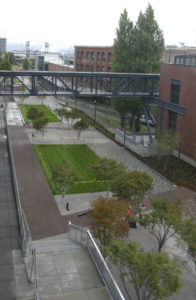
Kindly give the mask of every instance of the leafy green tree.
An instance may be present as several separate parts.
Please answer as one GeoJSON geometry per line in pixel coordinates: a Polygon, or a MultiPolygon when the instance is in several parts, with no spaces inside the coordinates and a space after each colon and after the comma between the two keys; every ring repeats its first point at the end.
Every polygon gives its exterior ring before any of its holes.
{"type": "Polygon", "coordinates": [[[105,247],[114,239],[119,238],[123,238],[128,236],[129,227],[127,223],[124,218],[126,209],[125,203],[122,202],[113,198],[99,197],[97,200],[92,202],[90,209],[88,212],[88,216],[90,217],[91,221],[91,229],[94,237],[98,239],[99,243],[100,250],[103,256],[106,257],[105,247]]]}
{"type": "Polygon", "coordinates": [[[14,53],[10,52],[9,54],[8,52],[8,57],[7,58],[11,64],[11,65],[15,64],[15,58],[14,53]]]}
{"type": "Polygon", "coordinates": [[[158,251],[161,252],[162,248],[168,240],[172,237],[178,232],[179,234],[182,227],[182,203],[180,199],[175,200],[177,201],[171,202],[166,199],[159,200],[157,199],[151,199],[152,211],[147,214],[144,214],[143,218],[139,220],[140,224],[149,230],[149,231],[156,239],[158,243],[158,251]]]}
{"type": "Polygon", "coordinates": [[[27,114],[27,118],[31,120],[34,120],[39,117],[39,111],[36,107],[32,107],[28,110],[27,114]]]}
{"type": "Polygon", "coordinates": [[[180,231],[180,235],[183,240],[188,244],[188,252],[193,259],[196,265],[196,219],[192,218],[191,219],[185,220],[182,225],[180,231]]]}
{"type": "Polygon", "coordinates": [[[83,119],[80,119],[82,120],[76,122],[72,127],[76,130],[78,135],[78,139],[80,138],[81,132],[88,128],[89,126],[88,122],[83,119]]]}
{"type": "Polygon", "coordinates": [[[29,70],[31,67],[31,61],[27,58],[25,58],[22,65],[24,70],[29,70]]]}
{"type": "Polygon", "coordinates": [[[68,188],[74,181],[76,178],[75,174],[70,169],[69,164],[65,161],[61,162],[63,163],[58,163],[54,164],[51,166],[52,180],[55,185],[56,189],[64,196],[65,195],[68,188]]]}
{"type": "MultiPolygon", "coordinates": [[[[154,17],[154,12],[151,5],[149,4],[144,14],[141,11],[135,26],[134,26],[132,21],[128,18],[127,10],[124,10],[120,17],[119,26],[116,31],[116,37],[114,41],[113,49],[112,72],[121,72],[144,73],[155,73],[159,72],[161,59],[164,49],[164,40],[162,32],[160,29],[158,24],[154,17]]],[[[118,99],[113,99],[112,102],[113,107],[120,113],[121,121],[123,124],[123,119],[129,112],[132,116],[130,123],[131,129],[134,125],[136,133],[140,130],[140,120],[143,110],[139,99],[132,101],[132,99],[125,99],[120,98],[118,99]]],[[[142,81],[137,83],[138,84],[144,83],[142,81]]]]}
{"type": "Polygon", "coordinates": [[[1,60],[0,65],[0,70],[11,70],[12,68],[12,66],[8,59],[7,59],[3,57],[1,60]]]}
{"type": "Polygon", "coordinates": [[[44,116],[43,116],[33,119],[33,127],[38,131],[36,132],[41,131],[42,135],[44,134],[44,128],[48,122],[48,118],[44,116]]]}
{"type": "Polygon", "coordinates": [[[126,292],[130,300],[138,299],[139,300],[158,299],[162,300],[166,299],[181,288],[182,284],[180,280],[181,270],[179,266],[173,261],[170,261],[166,253],[162,253],[146,252],[140,248],[138,244],[134,242],[124,242],[119,240],[115,240],[106,248],[106,252],[108,256],[109,256],[113,263],[117,265],[120,272],[120,277],[126,292]],[[136,298],[130,290],[130,284],[135,288],[136,298]]]}
{"type": "Polygon", "coordinates": [[[143,199],[145,193],[151,190],[153,186],[152,183],[152,179],[147,173],[143,172],[136,171],[132,171],[123,174],[118,177],[114,178],[112,182],[111,190],[114,194],[114,196],[118,197],[118,198],[131,203],[133,210],[135,214],[139,212],[140,208],[140,205],[143,199]]]}
{"type": "Polygon", "coordinates": [[[127,11],[125,8],[124,10],[120,17],[119,24],[119,28],[116,29],[116,38],[114,39],[113,52],[114,53],[112,61],[112,72],[118,72],[127,73],[131,71],[132,70],[134,51],[134,30],[133,23],[129,20],[127,11]]]}
{"type": "Polygon", "coordinates": [[[163,34],[157,22],[154,17],[154,11],[151,5],[149,4],[144,13],[140,12],[138,19],[135,26],[135,47],[134,51],[136,55],[135,57],[133,71],[141,73],[154,73],[159,72],[160,68],[161,59],[163,54],[164,48],[164,39],[163,34]]]}
{"type": "Polygon", "coordinates": [[[103,180],[106,185],[107,191],[107,195],[108,197],[108,193],[111,187],[111,183],[114,178],[121,175],[125,173],[125,166],[121,163],[119,163],[112,159],[104,158],[102,159],[101,159],[96,163],[92,166],[92,170],[94,171],[96,180],[103,180]]]}
{"type": "Polygon", "coordinates": [[[159,161],[162,162],[164,172],[167,168],[172,154],[174,149],[177,147],[179,142],[180,142],[180,138],[174,135],[174,133],[164,128],[164,129],[158,131],[156,137],[156,143],[155,145],[156,155],[159,161]]]}

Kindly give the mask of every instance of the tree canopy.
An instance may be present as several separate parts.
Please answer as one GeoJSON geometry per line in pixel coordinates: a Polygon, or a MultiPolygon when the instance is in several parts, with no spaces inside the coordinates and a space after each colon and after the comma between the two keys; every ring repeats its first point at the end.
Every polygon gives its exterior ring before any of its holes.
{"type": "MultiPolygon", "coordinates": [[[[123,12],[120,17],[119,26],[116,31],[116,37],[114,40],[113,49],[112,72],[133,73],[159,73],[160,65],[164,49],[164,41],[163,34],[154,16],[154,12],[152,6],[149,4],[144,13],[140,12],[137,22],[134,24],[128,17],[126,9],[123,12]]],[[[134,126],[136,132],[140,130],[140,124],[139,119],[143,111],[140,99],[137,98],[136,101],[131,101],[134,99],[113,98],[112,103],[113,107],[119,112],[121,119],[121,124],[124,125],[123,119],[129,112],[132,116],[130,123],[130,128],[134,126]]]]}
{"type": "Polygon", "coordinates": [[[112,185],[111,191],[114,192],[114,195],[119,198],[125,200],[123,201],[129,202],[132,204],[133,210],[134,213],[138,213],[140,208],[140,204],[143,199],[145,193],[151,190],[152,188],[152,179],[147,173],[143,172],[136,171],[132,171],[121,175],[117,177],[113,180],[112,185]]]}
{"type": "Polygon", "coordinates": [[[159,199],[151,199],[152,211],[144,215],[142,219],[140,219],[140,224],[149,230],[151,234],[155,237],[158,243],[158,251],[161,252],[162,248],[168,240],[176,233],[180,233],[182,226],[182,203],[180,198],[173,202],[171,202],[167,199],[157,200],[159,199]]]}
{"type": "Polygon", "coordinates": [[[129,299],[131,300],[135,299],[142,300],[152,299],[161,300],[166,299],[174,293],[178,291],[182,284],[180,280],[181,271],[179,266],[173,261],[170,261],[166,253],[154,253],[153,251],[147,252],[140,248],[138,244],[134,242],[125,242],[118,240],[114,240],[106,249],[107,255],[109,256],[113,263],[117,265],[120,272],[120,277],[122,281],[124,287],[129,299]],[[130,284],[135,288],[136,298],[134,296],[130,289],[130,284]]]}
{"type": "Polygon", "coordinates": [[[100,249],[105,258],[105,247],[114,239],[125,237],[127,237],[129,229],[129,226],[125,220],[126,204],[113,198],[99,197],[97,200],[92,202],[91,205],[89,212],[88,210],[88,215],[91,219],[91,228],[94,237],[98,239],[99,243],[100,249]]]}
{"type": "Polygon", "coordinates": [[[125,166],[121,163],[116,162],[115,160],[106,158],[102,158],[96,163],[92,165],[92,170],[94,171],[96,180],[102,180],[105,182],[107,190],[107,194],[110,189],[112,180],[116,177],[121,175],[125,173],[125,166]]]}

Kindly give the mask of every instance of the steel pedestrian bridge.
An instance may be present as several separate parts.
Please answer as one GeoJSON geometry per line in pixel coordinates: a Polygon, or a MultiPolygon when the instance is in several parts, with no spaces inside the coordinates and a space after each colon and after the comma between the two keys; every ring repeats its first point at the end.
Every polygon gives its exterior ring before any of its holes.
{"type": "Polygon", "coordinates": [[[0,96],[51,96],[78,97],[121,97],[127,97],[125,98],[138,97],[141,99],[144,112],[146,119],[149,134],[152,141],[152,137],[148,120],[148,114],[154,123],[156,123],[148,107],[149,102],[161,107],[161,125],[162,127],[164,110],[166,109],[177,113],[183,115],[185,114],[185,108],[170,102],[164,101],[158,98],[158,90],[160,75],[158,74],[126,73],[82,72],[64,72],[60,71],[56,72],[46,71],[0,71],[0,96]]]}
{"type": "Polygon", "coordinates": [[[43,96],[49,96],[53,95],[81,97],[131,97],[136,96],[141,97],[158,96],[158,84],[160,76],[159,74],[143,74],[121,73],[110,73],[62,72],[38,71],[0,71],[0,95],[11,96],[9,95],[26,96],[34,95],[43,96]]]}

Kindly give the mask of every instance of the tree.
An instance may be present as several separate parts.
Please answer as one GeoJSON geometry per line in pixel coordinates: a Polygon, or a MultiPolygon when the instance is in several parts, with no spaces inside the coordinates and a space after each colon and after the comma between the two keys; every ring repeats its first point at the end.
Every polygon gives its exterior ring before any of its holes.
{"type": "Polygon", "coordinates": [[[180,231],[180,235],[183,240],[187,243],[188,247],[188,252],[189,254],[193,259],[196,265],[196,219],[192,218],[191,219],[185,220],[182,225],[180,231]]]}
{"type": "Polygon", "coordinates": [[[151,190],[152,188],[152,179],[147,173],[143,172],[136,171],[132,171],[123,174],[118,177],[114,178],[112,182],[111,190],[114,194],[114,195],[120,199],[122,199],[127,202],[128,202],[132,203],[133,213],[138,213],[140,209],[140,205],[143,199],[145,193],[151,190]]]}
{"type": "Polygon", "coordinates": [[[3,57],[1,60],[0,65],[0,70],[11,70],[12,68],[12,66],[8,59],[7,59],[3,57]]]}
{"type": "Polygon", "coordinates": [[[23,66],[22,64],[24,70],[29,70],[31,67],[31,61],[27,58],[25,58],[23,62],[23,66]]]}
{"type": "Polygon", "coordinates": [[[92,202],[91,205],[89,212],[88,210],[88,215],[91,219],[91,229],[94,237],[98,239],[100,248],[100,250],[105,258],[106,255],[105,248],[113,239],[127,237],[129,229],[129,225],[127,223],[124,218],[126,209],[126,204],[113,198],[109,198],[99,197],[97,200],[92,202]]]}
{"type": "Polygon", "coordinates": [[[127,73],[132,71],[132,67],[134,60],[134,30],[133,23],[129,20],[127,12],[125,8],[124,10],[120,17],[119,24],[119,28],[116,29],[116,38],[114,39],[113,52],[114,53],[112,61],[112,72],[118,72],[127,73]]]}
{"type": "Polygon", "coordinates": [[[40,113],[39,112],[38,108],[34,107],[32,107],[28,110],[27,114],[27,118],[31,120],[34,120],[38,118],[40,113]]]}
{"type": "Polygon", "coordinates": [[[48,122],[48,118],[44,116],[40,116],[42,117],[39,117],[33,120],[33,127],[38,131],[36,132],[41,131],[41,132],[43,136],[44,130],[44,128],[48,122]]]}
{"type": "Polygon", "coordinates": [[[170,202],[166,199],[159,200],[157,199],[151,199],[152,211],[147,214],[144,214],[143,218],[139,220],[140,224],[149,230],[151,234],[155,237],[158,243],[158,251],[161,252],[162,248],[168,240],[172,237],[177,233],[179,233],[182,226],[182,203],[180,199],[178,199],[174,202],[170,202]]]}
{"type": "Polygon", "coordinates": [[[78,135],[78,139],[80,138],[81,132],[88,128],[89,126],[88,122],[83,119],[80,119],[82,120],[76,122],[72,127],[77,131],[78,135]]]}
{"type": "Polygon", "coordinates": [[[162,31],[161,31],[157,22],[154,17],[154,11],[151,5],[149,4],[144,13],[140,12],[137,22],[136,22],[134,35],[135,41],[134,49],[135,55],[133,70],[134,72],[145,73],[155,73],[159,72],[160,68],[161,59],[163,54],[164,48],[164,39],[162,31]]]}
{"type": "Polygon", "coordinates": [[[107,197],[108,195],[108,193],[111,187],[111,183],[114,178],[121,175],[125,173],[125,166],[121,163],[119,163],[112,159],[104,158],[103,158],[93,165],[92,166],[92,170],[94,171],[96,180],[103,180],[106,185],[107,193],[107,197]]]}
{"type": "Polygon", "coordinates": [[[162,129],[157,132],[155,148],[156,152],[156,157],[157,155],[158,160],[162,161],[163,166],[163,170],[166,171],[168,165],[172,154],[174,149],[176,149],[177,146],[180,141],[180,138],[174,135],[174,133],[166,129],[162,129]]]}
{"type": "Polygon", "coordinates": [[[180,268],[174,261],[170,261],[166,253],[155,253],[151,251],[147,252],[140,248],[138,244],[134,242],[125,242],[118,240],[114,240],[107,248],[106,252],[114,264],[118,265],[118,270],[120,270],[120,275],[123,285],[128,296],[130,300],[136,299],[131,291],[130,293],[130,284],[134,287],[137,299],[140,300],[156,299],[156,300],[160,299],[161,300],[166,299],[174,293],[178,291],[182,285],[180,278],[181,272],[180,268]]]}
{"type": "Polygon", "coordinates": [[[58,163],[54,164],[51,166],[52,180],[55,184],[56,188],[63,196],[64,197],[69,186],[74,182],[75,178],[75,174],[71,171],[69,166],[67,162],[65,161],[61,162],[63,163],[58,163]]]}
{"type": "MultiPolygon", "coordinates": [[[[159,26],[154,17],[154,12],[151,5],[149,4],[144,14],[141,11],[135,26],[133,23],[128,17],[127,11],[125,9],[120,17],[119,26],[116,31],[116,37],[114,41],[113,49],[112,72],[143,73],[155,73],[159,72],[160,64],[164,49],[164,40],[162,32],[159,27],[159,26]]],[[[136,132],[140,130],[140,119],[143,110],[141,104],[138,98],[132,102],[132,98],[124,100],[121,98],[112,100],[112,105],[120,114],[122,123],[128,112],[132,115],[130,126],[134,124],[136,132]]],[[[144,84],[138,80],[135,84],[144,84]]]]}

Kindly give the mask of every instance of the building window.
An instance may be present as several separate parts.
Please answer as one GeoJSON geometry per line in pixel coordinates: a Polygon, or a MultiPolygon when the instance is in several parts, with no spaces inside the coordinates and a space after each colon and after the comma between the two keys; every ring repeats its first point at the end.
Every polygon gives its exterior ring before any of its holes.
{"type": "Polygon", "coordinates": [[[84,69],[83,63],[82,65],[81,63],[80,70],[81,71],[85,70],[84,69]]]}
{"type": "Polygon", "coordinates": [[[103,68],[102,66],[102,72],[106,71],[105,70],[104,66],[103,68]]]}
{"type": "Polygon", "coordinates": [[[102,52],[102,57],[101,58],[102,62],[105,62],[105,54],[106,53],[102,52]]]}
{"type": "Polygon", "coordinates": [[[86,55],[86,60],[89,61],[90,59],[90,55],[89,50],[86,55]]]}
{"type": "Polygon", "coordinates": [[[111,72],[111,67],[108,67],[108,72],[111,72]]]}
{"type": "MultiPolygon", "coordinates": [[[[180,82],[181,81],[172,79],[171,82],[171,102],[177,104],[179,104],[180,92],[180,82]]],[[[169,117],[168,124],[168,128],[173,130],[174,131],[176,130],[177,122],[177,113],[175,112],[169,111],[169,117]]]]}
{"type": "Polygon", "coordinates": [[[98,52],[97,55],[97,62],[100,62],[101,61],[100,52],[98,52]]]}
{"type": "Polygon", "coordinates": [[[79,64],[77,64],[77,71],[79,71],[79,64]]]}
{"type": "Polygon", "coordinates": [[[86,71],[89,72],[89,65],[87,63],[86,67],[86,71]]]}
{"type": "Polygon", "coordinates": [[[91,61],[94,61],[95,60],[94,56],[94,52],[92,50],[91,55],[91,61]]]}
{"type": "Polygon", "coordinates": [[[77,51],[77,60],[80,60],[80,51],[77,51]]]}
{"type": "Polygon", "coordinates": [[[97,73],[98,72],[100,71],[100,67],[98,65],[96,68],[97,73]]]}
{"type": "Polygon", "coordinates": [[[91,65],[91,72],[95,71],[94,70],[93,65],[91,65]]]}
{"type": "Polygon", "coordinates": [[[171,82],[171,102],[177,104],[179,104],[180,90],[180,82],[181,81],[177,80],[172,79],[171,82]]]}
{"type": "Polygon", "coordinates": [[[84,58],[84,52],[82,50],[81,55],[81,60],[85,59],[84,58]]]}
{"type": "Polygon", "coordinates": [[[112,53],[110,51],[108,54],[108,63],[111,64],[112,62],[112,53]]]}

